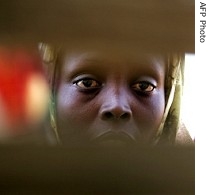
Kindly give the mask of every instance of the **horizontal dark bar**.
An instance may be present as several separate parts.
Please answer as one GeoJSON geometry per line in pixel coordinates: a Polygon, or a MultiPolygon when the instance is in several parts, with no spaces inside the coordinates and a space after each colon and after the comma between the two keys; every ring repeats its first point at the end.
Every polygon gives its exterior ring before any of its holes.
{"type": "Polygon", "coordinates": [[[195,183],[195,154],[194,147],[147,147],[109,148],[79,147],[81,148],[71,147],[51,147],[23,145],[24,146],[10,145],[10,146],[0,146],[0,190],[1,192],[38,193],[56,194],[89,193],[103,194],[108,193],[117,194],[171,194],[194,194],[195,183]]]}
{"type": "Polygon", "coordinates": [[[123,49],[127,49],[143,51],[177,51],[193,53],[195,49],[194,37],[195,17],[194,8],[196,3],[192,0],[187,0],[183,1],[177,0],[170,1],[158,0],[114,0],[110,1],[80,0],[26,0],[19,0],[3,1],[0,1],[0,42],[8,44],[38,42],[42,41],[69,45],[73,47],[77,46],[90,47],[111,47],[123,49]]]}

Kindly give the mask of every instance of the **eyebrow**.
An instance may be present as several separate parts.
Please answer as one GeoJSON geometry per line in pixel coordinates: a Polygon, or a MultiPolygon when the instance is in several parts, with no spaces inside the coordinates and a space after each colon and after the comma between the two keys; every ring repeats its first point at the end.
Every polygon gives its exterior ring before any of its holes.
{"type": "MultiPolygon", "coordinates": [[[[106,68],[106,64],[105,61],[93,59],[85,58],[81,60],[77,60],[68,62],[68,60],[67,59],[66,66],[63,71],[64,79],[68,79],[66,80],[72,79],[82,74],[93,74],[100,77],[103,77],[103,75],[106,70],[105,71],[103,67],[103,72],[102,70],[101,72],[100,66],[101,68],[102,66],[106,68]]],[[[108,68],[107,71],[108,73],[108,68]]]]}
{"type": "MultiPolygon", "coordinates": [[[[120,67],[119,63],[116,63],[116,65],[112,62],[110,64],[110,61],[105,59],[99,59],[95,58],[85,57],[86,58],[79,59],[72,62],[66,62],[72,64],[72,69],[71,71],[70,64],[67,68],[67,74],[71,73],[71,77],[74,77],[80,74],[86,73],[90,73],[95,74],[102,77],[104,73],[108,73],[113,66],[115,66],[117,70],[118,67],[120,67]],[[75,68],[75,66],[79,66],[78,65],[80,66],[75,68]]],[[[123,66],[125,66],[132,67],[128,70],[131,71],[127,74],[132,74],[136,77],[138,78],[140,73],[144,75],[148,75],[158,80],[162,77],[165,70],[165,68],[161,68],[161,64],[157,59],[154,63],[154,60],[147,59],[140,62],[126,62],[126,59],[123,66]]]]}

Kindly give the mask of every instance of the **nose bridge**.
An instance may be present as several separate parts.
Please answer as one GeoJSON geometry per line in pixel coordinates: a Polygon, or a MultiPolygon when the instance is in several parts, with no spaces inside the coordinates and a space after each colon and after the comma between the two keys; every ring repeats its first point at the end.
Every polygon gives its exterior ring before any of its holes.
{"type": "Polygon", "coordinates": [[[104,96],[104,100],[102,104],[101,115],[103,119],[117,118],[121,118],[123,119],[130,118],[131,114],[132,114],[131,111],[130,103],[129,99],[128,92],[126,89],[126,85],[122,82],[121,81],[117,81],[107,86],[106,91],[106,95],[104,96]]]}
{"type": "Polygon", "coordinates": [[[119,83],[114,86],[115,87],[110,88],[110,106],[114,108],[114,107],[118,107],[122,109],[128,107],[129,107],[129,103],[127,93],[125,89],[125,86],[122,86],[124,85],[119,83]]]}

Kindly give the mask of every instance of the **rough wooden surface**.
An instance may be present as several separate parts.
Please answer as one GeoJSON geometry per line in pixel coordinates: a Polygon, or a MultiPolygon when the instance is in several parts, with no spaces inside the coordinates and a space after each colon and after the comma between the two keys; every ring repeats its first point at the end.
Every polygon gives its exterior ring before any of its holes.
{"type": "Polygon", "coordinates": [[[180,194],[195,194],[195,154],[194,147],[177,148],[173,147],[135,147],[119,149],[120,148],[108,148],[110,149],[87,147],[83,148],[30,146],[12,146],[0,146],[0,193],[3,194],[90,194],[180,194]]]}
{"type": "Polygon", "coordinates": [[[195,16],[194,12],[195,2],[192,0],[128,0],[114,0],[110,1],[92,0],[32,0],[9,0],[11,1],[0,0],[0,42],[8,44],[15,43],[29,43],[42,41],[63,44],[72,46],[93,47],[119,48],[123,50],[129,49],[136,51],[172,51],[189,52],[193,53],[195,48],[194,38],[195,16]]]}

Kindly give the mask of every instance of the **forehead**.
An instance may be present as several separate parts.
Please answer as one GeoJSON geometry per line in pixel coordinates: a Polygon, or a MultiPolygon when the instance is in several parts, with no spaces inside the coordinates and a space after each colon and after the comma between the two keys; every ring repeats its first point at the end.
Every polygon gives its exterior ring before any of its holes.
{"type": "Polygon", "coordinates": [[[90,51],[92,52],[82,51],[72,52],[68,51],[64,53],[63,70],[65,72],[71,72],[75,70],[82,71],[97,71],[102,74],[107,73],[116,72],[128,74],[142,71],[141,72],[153,74],[163,75],[165,71],[166,61],[166,56],[158,54],[147,54],[131,55],[127,55],[118,53],[100,52],[90,51]]]}

